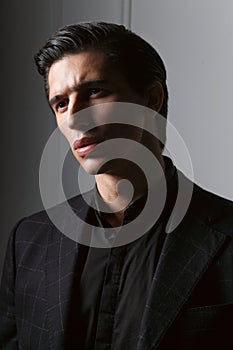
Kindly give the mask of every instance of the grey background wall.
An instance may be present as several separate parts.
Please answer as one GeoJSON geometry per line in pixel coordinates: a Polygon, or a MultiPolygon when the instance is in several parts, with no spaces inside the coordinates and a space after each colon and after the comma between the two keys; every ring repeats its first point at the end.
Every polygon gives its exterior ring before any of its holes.
{"type": "MultiPolygon", "coordinates": [[[[1,271],[8,234],[13,225],[22,217],[43,208],[40,197],[38,181],[38,174],[41,155],[47,140],[55,127],[55,123],[44,96],[42,80],[34,68],[33,55],[51,33],[62,25],[79,21],[94,20],[102,20],[122,23],[136,31],[155,46],[162,56],[168,69],[168,82],[170,97],[169,119],[178,130],[189,149],[194,168],[194,180],[204,187],[227,198],[233,199],[233,169],[231,152],[233,147],[232,128],[232,109],[233,74],[232,67],[233,50],[231,46],[233,27],[233,4],[231,0],[142,0],[46,0],[36,1],[23,0],[19,2],[11,1],[5,4],[2,13],[2,21],[3,38],[1,42],[2,92],[3,100],[1,149],[2,157],[1,180],[1,230],[0,243],[1,247],[0,266],[1,271]]],[[[176,164],[189,176],[188,170],[176,149],[176,144],[171,134],[167,134],[169,148],[173,148],[176,164]]],[[[72,195],[75,190],[75,176],[67,186],[67,195],[72,195]]],[[[76,170],[73,160],[68,157],[67,161],[69,169],[67,177],[76,170]]]]}
{"type": "MultiPolygon", "coordinates": [[[[232,155],[233,145],[233,70],[232,66],[233,58],[232,40],[233,26],[233,2],[229,0],[143,0],[132,0],[132,19],[131,23],[132,29],[140,33],[158,49],[166,64],[168,72],[168,84],[170,93],[169,112],[169,119],[182,136],[189,150],[193,165],[194,173],[194,180],[203,187],[226,198],[233,199],[233,159],[232,155]]],[[[168,147],[174,150],[174,154],[177,165],[188,175],[183,161],[176,149],[176,143],[171,134],[168,138],[168,147]]]]}
{"type": "Polygon", "coordinates": [[[10,1],[2,4],[1,17],[1,100],[2,104],[1,113],[1,218],[0,245],[0,274],[8,235],[14,224],[22,217],[41,209],[42,205],[40,198],[38,182],[38,172],[41,154],[46,141],[55,126],[55,122],[44,98],[43,83],[35,69],[33,58],[34,54],[51,32],[55,30],[61,23],[61,8],[59,0],[55,4],[47,0],[34,1],[26,0],[10,1]]]}

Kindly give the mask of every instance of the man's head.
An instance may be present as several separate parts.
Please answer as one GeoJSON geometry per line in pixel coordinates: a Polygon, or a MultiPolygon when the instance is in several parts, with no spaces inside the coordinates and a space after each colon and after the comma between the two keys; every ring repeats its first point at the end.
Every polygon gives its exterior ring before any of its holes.
{"type": "Polygon", "coordinates": [[[49,38],[44,46],[35,56],[35,60],[39,73],[44,77],[45,87],[47,97],[49,96],[48,75],[51,66],[57,61],[68,55],[93,50],[99,51],[105,54],[113,68],[120,72],[126,79],[131,87],[139,94],[144,95],[148,89],[152,87],[155,82],[159,82],[162,86],[164,95],[163,102],[160,112],[166,119],[167,115],[167,110],[168,94],[166,82],[166,71],[162,60],[159,55],[153,47],[140,37],[134,33],[128,30],[122,25],[100,22],[88,22],[86,23],[80,23],[66,26],[58,30],[54,35],[49,38]]]}
{"type": "MultiPolygon", "coordinates": [[[[108,109],[106,103],[127,102],[144,106],[157,111],[166,118],[167,114],[167,101],[166,72],[162,61],[157,52],[146,42],[135,34],[127,30],[124,26],[106,23],[82,23],[74,25],[66,26],[53,35],[35,57],[36,64],[40,73],[44,76],[46,94],[51,107],[55,114],[58,126],[69,141],[73,152],[76,158],[86,171],[94,173],[101,162],[92,160],[99,158],[93,156],[93,147],[86,147],[92,144],[93,146],[109,139],[120,138],[130,139],[148,146],[154,154],[161,155],[161,144],[142,128],[137,128],[131,124],[117,125],[116,118],[114,124],[108,120],[111,113],[108,109]],[[82,129],[78,112],[103,103],[105,108],[99,117],[102,125],[95,129],[84,132],[82,129]]],[[[165,129],[160,131],[163,141],[165,138],[165,129]]],[[[86,124],[88,118],[84,118],[86,124]]]]}

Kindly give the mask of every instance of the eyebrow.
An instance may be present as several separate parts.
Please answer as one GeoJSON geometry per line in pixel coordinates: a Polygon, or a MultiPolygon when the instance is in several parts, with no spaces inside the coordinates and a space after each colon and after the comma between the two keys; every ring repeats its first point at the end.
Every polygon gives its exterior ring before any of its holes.
{"type": "MultiPolygon", "coordinates": [[[[109,82],[107,80],[101,79],[97,79],[99,80],[95,80],[85,81],[81,82],[73,87],[72,90],[77,91],[87,88],[91,88],[97,85],[105,85],[109,82]]],[[[51,107],[58,101],[63,97],[63,94],[57,94],[49,100],[49,103],[51,107]]]]}

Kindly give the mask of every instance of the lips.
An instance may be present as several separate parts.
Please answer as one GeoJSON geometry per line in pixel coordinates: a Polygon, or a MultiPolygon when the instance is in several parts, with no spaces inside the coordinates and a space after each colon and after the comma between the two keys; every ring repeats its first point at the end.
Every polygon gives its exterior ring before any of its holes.
{"type": "Polygon", "coordinates": [[[103,141],[95,138],[91,138],[85,137],[79,140],[76,140],[73,145],[74,150],[81,156],[84,156],[91,152],[95,147],[95,146],[101,142],[103,141]]]}

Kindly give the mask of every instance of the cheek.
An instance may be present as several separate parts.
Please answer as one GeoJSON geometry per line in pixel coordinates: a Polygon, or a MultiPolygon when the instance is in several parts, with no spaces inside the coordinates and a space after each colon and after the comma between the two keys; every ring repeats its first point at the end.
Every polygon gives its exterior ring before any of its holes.
{"type": "Polygon", "coordinates": [[[60,131],[64,136],[72,147],[74,140],[74,132],[68,127],[66,122],[63,122],[59,121],[58,123],[57,121],[57,126],[60,131]]]}
{"type": "Polygon", "coordinates": [[[62,133],[69,142],[70,144],[71,138],[71,131],[67,128],[66,128],[63,126],[62,126],[59,128],[62,133]]]}
{"type": "Polygon", "coordinates": [[[64,121],[61,121],[61,119],[57,117],[56,118],[56,122],[58,129],[62,132],[60,133],[64,134],[64,129],[63,131],[64,127],[63,125],[64,121]]]}

